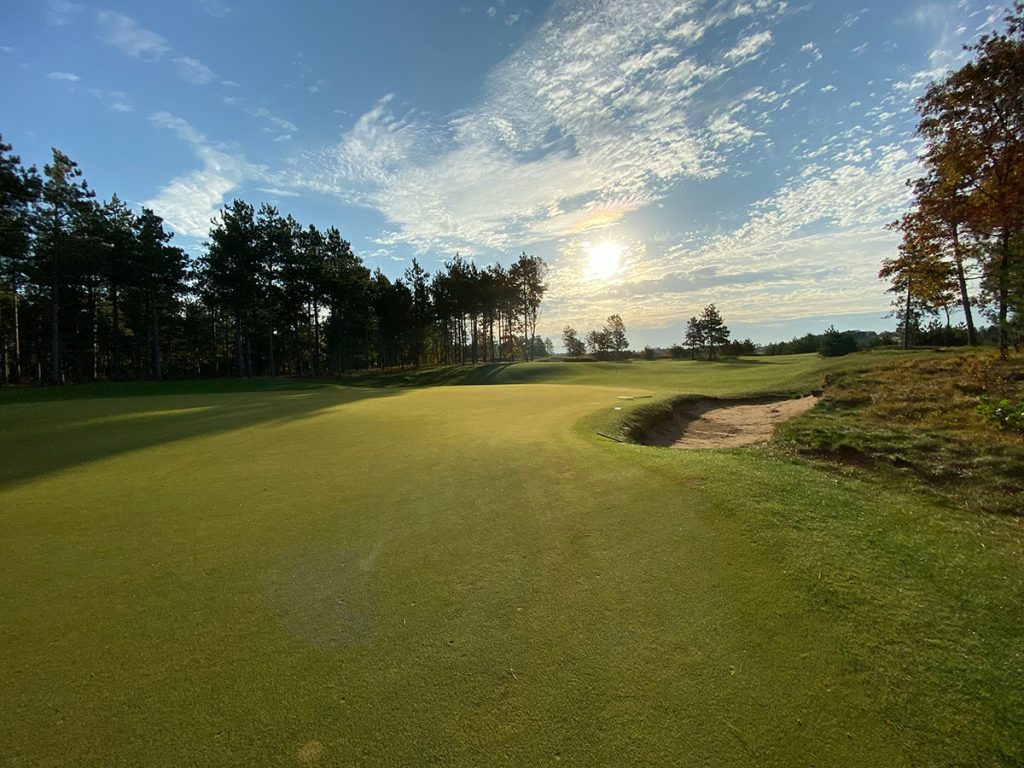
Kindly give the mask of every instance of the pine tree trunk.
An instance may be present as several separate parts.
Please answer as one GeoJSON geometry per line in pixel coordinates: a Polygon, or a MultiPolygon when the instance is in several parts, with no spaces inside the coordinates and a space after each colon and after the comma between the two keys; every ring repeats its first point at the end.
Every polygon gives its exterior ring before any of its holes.
{"type": "Polygon", "coordinates": [[[158,313],[155,300],[150,300],[151,312],[152,359],[154,380],[158,381],[162,381],[162,364],[160,342],[160,335],[158,313]]]}
{"type": "Polygon", "coordinates": [[[974,324],[972,310],[967,285],[959,239],[958,227],[953,226],[953,249],[956,272],[962,307],[964,312],[968,335],[968,342],[970,346],[977,346],[977,335],[974,324]]]}
{"type": "Polygon", "coordinates": [[[119,309],[119,294],[117,286],[111,286],[112,320],[110,345],[111,349],[111,374],[114,379],[120,379],[120,332],[119,309]]]}
{"type": "Polygon", "coordinates": [[[319,364],[321,341],[320,334],[319,311],[318,303],[314,300],[313,305],[314,329],[314,345],[312,359],[312,369],[314,377],[319,375],[319,364]]]}
{"type": "Polygon", "coordinates": [[[269,375],[273,378],[276,374],[275,347],[275,320],[273,306],[271,303],[268,318],[268,337],[269,343],[268,347],[269,359],[269,375]]]}
{"type": "Polygon", "coordinates": [[[60,314],[59,275],[58,261],[55,255],[52,269],[51,302],[51,351],[50,384],[55,386],[60,384],[61,363],[60,358],[60,333],[59,318],[60,314]]]}
{"type": "Polygon", "coordinates": [[[12,278],[13,303],[14,345],[14,359],[13,363],[14,379],[15,383],[20,383],[21,377],[21,346],[20,331],[19,300],[18,287],[16,278],[12,278]]]}
{"type": "Polygon", "coordinates": [[[95,297],[95,292],[91,283],[87,292],[90,311],[91,331],[92,341],[91,360],[92,366],[91,377],[94,382],[98,379],[99,355],[98,322],[98,315],[95,297]]]}
{"type": "Polygon", "coordinates": [[[1004,360],[1008,358],[1008,328],[1007,321],[1009,297],[1009,277],[1010,255],[1009,229],[1004,226],[1001,238],[1001,249],[1002,253],[999,265],[998,310],[999,350],[1000,358],[1004,360]]]}
{"type": "Polygon", "coordinates": [[[236,339],[235,343],[236,371],[237,378],[245,378],[245,365],[243,343],[243,329],[240,314],[235,317],[235,333],[236,339]]]}
{"type": "Polygon", "coordinates": [[[904,322],[902,346],[903,350],[909,350],[910,319],[911,309],[911,281],[908,280],[904,317],[904,322]]]}
{"type": "Polygon", "coordinates": [[[478,362],[478,356],[477,343],[478,339],[477,332],[477,319],[475,315],[470,315],[471,331],[471,342],[472,346],[471,353],[471,358],[474,365],[478,362]]]}
{"type": "MultiPolygon", "coordinates": [[[[10,380],[10,370],[8,346],[6,335],[0,336],[0,383],[5,384],[10,380]]],[[[0,301],[0,329],[3,329],[3,305],[0,301]]]]}

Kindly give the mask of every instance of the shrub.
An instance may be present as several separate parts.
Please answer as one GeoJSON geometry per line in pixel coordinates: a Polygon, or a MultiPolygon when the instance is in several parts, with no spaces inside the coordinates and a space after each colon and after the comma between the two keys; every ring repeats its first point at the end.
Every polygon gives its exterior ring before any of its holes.
{"type": "Polygon", "coordinates": [[[1024,432],[1024,399],[1014,403],[1008,399],[1003,399],[995,403],[987,396],[981,396],[977,410],[982,416],[998,423],[1005,428],[1024,432]]]}
{"type": "Polygon", "coordinates": [[[857,342],[852,334],[839,332],[834,326],[830,326],[822,336],[819,349],[819,353],[824,357],[843,356],[857,351],[858,347],[857,342]]]}

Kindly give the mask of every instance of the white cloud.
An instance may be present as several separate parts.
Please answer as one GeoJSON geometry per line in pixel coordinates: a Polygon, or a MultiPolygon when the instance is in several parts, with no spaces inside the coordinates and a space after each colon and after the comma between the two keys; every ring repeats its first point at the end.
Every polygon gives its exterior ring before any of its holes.
{"type": "Polygon", "coordinates": [[[60,71],[54,71],[47,74],[48,79],[64,82],[76,82],[80,80],[80,77],[72,73],[60,71]]]}
{"type": "Polygon", "coordinates": [[[191,57],[183,56],[174,59],[179,75],[188,82],[201,85],[207,84],[211,82],[215,76],[212,70],[201,61],[191,57]]]}
{"type": "Polygon", "coordinates": [[[294,191],[275,188],[271,188],[257,187],[256,190],[275,197],[299,197],[301,194],[294,191]]]}
{"type": "Polygon", "coordinates": [[[768,30],[762,31],[745,37],[726,53],[725,58],[728,62],[736,64],[748,62],[758,57],[772,41],[772,33],[768,30]]]}
{"type": "Polygon", "coordinates": [[[489,18],[493,18],[497,13],[497,8],[493,6],[489,6],[486,13],[489,18]]]}
{"type": "MultiPolygon", "coordinates": [[[[678,180],[715,177],[731,165],[731,149],[747,145],[758,137],[734,115],[708,111],[697,95],[742,63],[757,57],[772,42],[771,32],[741,33],[728,53],[695,45],[713,28],[735,36],[736,3],[723,2],[712,11],[667,0],[653,0],[643,5],[604,0],[581,5],[562,4],[528,37],[525,43],[489,75],[486,94],[476,106],[446,121],[399,109],[389,96],[357,120],[342,141],[299,164],[293,182],[380,210],[395,226],[385,238],[423,249],[470,251],[480,247],[503,248],[590,227],[603,226],[660,197],[678,180]]],[[[765,23],[781,12],[778,3],[745,5],[740,16],[757,15],[765,23]]]]}
{"type": "Polygon", "coordinates": [[[504,22],[506,26],[512,26],[518,22],[521,17],[519,13],[507,15],[504,22]]]}
{"type": "Polygon", "coordinates": [[[130,17],[111,11],[103,10],[96,13],[100,28],[102,41],[120,50],[132,58],[160,59],[172,49],[164,38],[153,32],[140,27],[135,20],[130,17]]]}
{"type": "Polygon", "coordinates": [[[815,62],[819,61],[823,58],[820,50],[814,42],[808,42],[801,47],[801,52],[809,53],[815,62]]]}
{"type": "Polygon", "coordinates": [[[172,179],[155,196],[143,203],[165,219],[176,233],[187,236],[202,237],[208,234],[211,220],[226,200],[228,194],[240,186],[245,180],[266,178],[265,169],[248,163],[244,158],[229,153],[210,144],[202,134],[186,121],[167,112],[159,112],[150,116],[150,121],[158,126],[172,131],[192,146],[194,153],[203,162],[203,167],[172,179]]]}
{"type": "MultiPolygon", "coordinates": [[[[910,135],[902,123],[914,106],[896,86],[863,110],[864,125],[786,150],[791,164],[775,168],[776,179],[738,225],[717,221],[712,232],[685,234],[672,242],[625,242],[628,268],[604,284],[582,283],[584,240],[622,235],[632,224],[623,217],[663,201],[667,194],[701,189],[689,183],[746,173],[776,153],[768,128],[775,114],[813,93],[809,81],[795,82],[783,71],[775,83],[740,67],[769,51],[780,5],[764,2],[719,3],[710,10],[667,0],[650,0],[642,4],[595,0],[578,4],[559,3],[522,45],[488,75],[486,91],[472,107],[448,119],[418,113],[389,94],[358,118],[337,144],[297,159],[282,187],[314,189],[380,211],[391,224],[375,241],[380,247],[409,246],[415,251],[478,253],[558,240],[542,333],[555,333],[563,322],[597,323],[627,303],[637,327],[670,326],[714,300],[737,322],[760,322],[773,317],[878,311],[885,290],[876,277],[880,255],[895,245],[883,226],[907,205],[905,179],[917,173],[916,146],[883,137],[910,135]]],[[[803,51],[816,59],[817,45],[808,42],[803,51]]]]}
{"type": "Polygon", "coordinates": [[[728,112],[717,114],[708,122],[708,129],[715,144],[724,147],[737,147],[748,144],[756,137],[765,134],[753,130],[734,119],[739,109],[733,109],[728,112]]]}
{"type": "MultiPolygon", "coordinates": [[[[844,158],[832,166],[810,164],[772,195],[753,205],[748,220],[730,233],[714,236],[694,235],[660,252],[649,254],[641,248],[632,249],[634,257],[627,271],[605,284],[584,283],[578,278],[584,267],[578,242],[568,242],[550,281],[556,304],[548,309],[542,333],[554,333],[566,321],[593,325],[628,301],[631,323],[639,328],[669,327],[713,301],[736,322],[758,323],[781,317],[799,318],[878,311],[884,289],[877,279],[879,254],[895,249],[896,237],[883,228],[905,208],[909,193],[902,180],[919,171],[913,147],[890,145],[869,153],[843,152],[844,158]]],[[[852,133],[845,140],[860,143],[852,133]]]]}

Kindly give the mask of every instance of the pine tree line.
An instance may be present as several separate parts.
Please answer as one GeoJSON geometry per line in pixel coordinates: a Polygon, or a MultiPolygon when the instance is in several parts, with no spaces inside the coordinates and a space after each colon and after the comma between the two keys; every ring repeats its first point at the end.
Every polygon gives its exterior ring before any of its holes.
{"type": "Polygon", "coordinates": [[[508,269],[496,264],[483,268],[457,255],[432,276],[415,261],[396,281],[366,267],[336,227],[304,226],[266,203],[257,209],[241,199],[226,205],[212,222],[205,253],[193,260],[170,243],[172,236],[159,216],[147,208],[137,214],[116,196],[99,203],[75,163],[58,149],[40,174],[34,166],[25,168],[10,146],[0,141],[0,383],[38,381],[52,384],[110,379],[231,376],[324,375],[365,368],[436,364],[460,364],[531,358],[544,349],[535,332],[546,285],[544,260],[522,253],[508,269]]]}

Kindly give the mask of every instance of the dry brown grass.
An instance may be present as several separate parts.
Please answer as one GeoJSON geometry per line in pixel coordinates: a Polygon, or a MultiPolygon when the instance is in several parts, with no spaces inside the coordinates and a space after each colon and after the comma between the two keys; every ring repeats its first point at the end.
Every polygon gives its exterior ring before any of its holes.
{"type": "Polygon", "coordinates": [[[780,427],[777,442],[803,454],[845,465],[865,466],[912,475],[955,503],[975,510],[1020,515],[1024,506],[1024,435],[1004,429],[978,412],[980,397],[1019,399],[1024,395],[1024,360],[1019,356],[1001,362],[993,351],[974,352],[933,352],[886,360],[884,365],[833,374],[821,405],[811,413],[780,427]]]}

